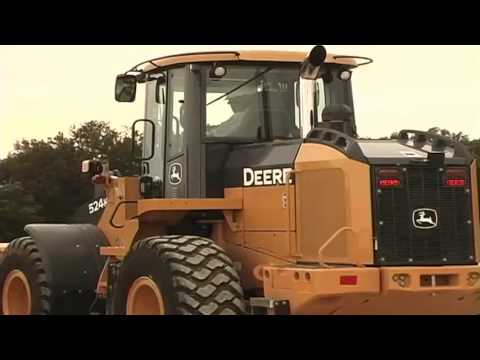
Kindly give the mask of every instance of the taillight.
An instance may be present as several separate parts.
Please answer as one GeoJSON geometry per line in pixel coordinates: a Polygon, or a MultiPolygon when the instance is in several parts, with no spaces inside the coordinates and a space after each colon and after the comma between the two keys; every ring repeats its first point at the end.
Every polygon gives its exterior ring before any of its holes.
{"type": "Polygon", "coordinates": [[[390,188],[401,187],[402,185],[402,172],[398,169],[379,169],[377,173],[378,180],[377,183],[378,187],[383,188],[390,188]]]}
{"type": "Polygon", "coordinates": [[[401,181],[399,179],[395,179],[391,178],[393,179],[380,179],[378,183],[379,187],[397,187],[401,185],[401,181]]]}
{"type": "Polygon", "coordinates": [[[446,184],[447,186],[456,187],[464,187],[466,184],[466,180],[464,179],[447,179],[446,184]]]}
{"type": "Polygon", "coordinates": [[[466,169],[460,168],[449,168],[451,169],[447,169],[444,178],[444,185],[448,187],[463,187],[467,186],[467,173],[466,169]]]}

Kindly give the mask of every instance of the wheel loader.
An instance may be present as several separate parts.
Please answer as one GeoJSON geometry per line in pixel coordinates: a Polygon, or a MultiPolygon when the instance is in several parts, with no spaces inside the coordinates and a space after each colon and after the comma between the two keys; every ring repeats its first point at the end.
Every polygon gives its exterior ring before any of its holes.
{"type": "Polygon", "coordinates": [[[90,159],[82,163],[83,175],[92,178],[96,196],[78,212],[81,216],[72,224],[32,224],[25,227],[26,236],[2,245],[0,270],[1,310],[4,315],[43,314],[167,315],[178,314],[211,315],[248,314],[477,314],[480,287],[479,216],[475,158],[465,146],[446,137],[415,130],[401,130],[397,140],[361,140],[357,133],[351,80],[353,72],[373,61],[366,57],[332,55],[319,45],[308,53],[279,51],[225,51],[182,54],[145,61],[116,78],[115,100],[126,103],[135,101],[137,85],[146,87],[145,119],[136,120],[132,127],[133,153],[139,164],[139,176],[125,178],[109,168],[108,159],[90,159]]]}

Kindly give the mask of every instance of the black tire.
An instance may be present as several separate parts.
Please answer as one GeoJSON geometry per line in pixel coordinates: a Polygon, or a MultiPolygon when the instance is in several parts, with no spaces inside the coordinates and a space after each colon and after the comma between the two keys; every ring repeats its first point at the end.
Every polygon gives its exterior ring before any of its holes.
{"type": "Polygon", "coordinates": [[[137,242],[126,257],[120,268],[113,296],[113,313],[122,315],[126,313],[128,292],[136,279],[143,277],[149,277],[161,291],[166,315],[233,315],[246,313],[245,303],[239,277],[231,261],[222,249],[211,240],[205,238],[193,236],[164,236],[144,239],[137,242]]]}
{"type": "Polygon", "coordinates": [[[2,294],[0,294],[0,310],[3,314],[3,290],[6,278],[13,270],[18,270],[24,274],[28,282],[31,294],[31,314],[36,315],[49,314],[51,309],[51,290],[46,277],[46,270],[38,249],[34,241],[29,237],[22,237],[14,240],[10,242],[2,261],[0,268],[0,290],[2,294]]]}

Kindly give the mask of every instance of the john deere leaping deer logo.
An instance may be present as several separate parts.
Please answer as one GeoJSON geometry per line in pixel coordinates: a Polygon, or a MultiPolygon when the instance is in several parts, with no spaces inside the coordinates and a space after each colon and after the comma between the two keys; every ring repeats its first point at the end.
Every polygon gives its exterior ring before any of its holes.
{"type": "Polygon", "coordinates": [[[417,209],[413,211],[412,215],[412,219],[414,227],[418,229],[432,229],[438,227],[438,215],[436,210],[427,208],[420,208],[422,209],[417,209]]]}
{"type": "Polygon", "coordinates": [[[172,185],[179,185],[182,181],[182,165],[179,163],[174,163],[170,165],[169,170],[169,183],[172,185]]]}

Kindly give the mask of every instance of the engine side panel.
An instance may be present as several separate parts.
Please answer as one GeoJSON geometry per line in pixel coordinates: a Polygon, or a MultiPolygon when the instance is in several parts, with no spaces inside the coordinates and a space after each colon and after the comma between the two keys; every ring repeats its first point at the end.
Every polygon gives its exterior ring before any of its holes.
{"type": "Polygon", "coordinates": [[[297,231],[297,242],[302,259],[306,261],[319,261],[319,249],[323,247],[322,256],[324,262],[351,264],[373,264],[374,249],[372,223],[372,213],[370,183],[370,166],[355,160],[350,159],[340,152],[326,145],[308,143],[302,145],[295,163],[295,179],[297,231]]]}

